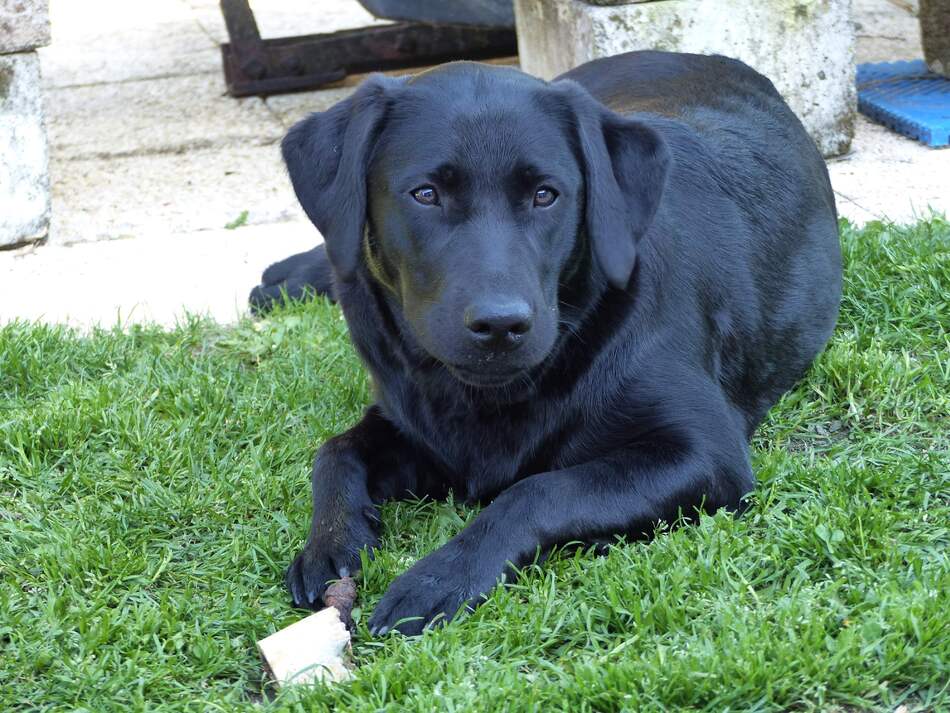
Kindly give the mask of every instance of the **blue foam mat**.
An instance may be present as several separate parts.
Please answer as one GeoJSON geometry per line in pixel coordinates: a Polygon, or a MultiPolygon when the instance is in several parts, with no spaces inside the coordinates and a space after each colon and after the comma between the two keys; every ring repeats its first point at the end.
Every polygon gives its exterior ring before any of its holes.
{"type": "Polygon", "coordinates": [[[887,126],[902,134],[934,147],[950,145],[950,78],[930,72],[923,60],[860,64],[857,69],[857,81],[859,110],[874,120],[887,126]]]}

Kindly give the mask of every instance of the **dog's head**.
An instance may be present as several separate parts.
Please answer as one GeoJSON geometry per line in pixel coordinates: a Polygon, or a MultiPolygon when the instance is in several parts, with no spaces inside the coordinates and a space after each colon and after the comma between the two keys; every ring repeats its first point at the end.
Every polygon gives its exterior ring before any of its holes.
{"type": "Polygon", "coordinates": [[[283,142],[283,153],[298,199],[325,239],[328,255],[339,280],[350,280],[362,264],[389,293],[420,346],[466,383],[482,386],[503,384],[541,363],[553,349],[559,329],[559,295],[580,261],[594,266],[586,278],[624,290],[634,268],[638,241],[650,225],[661,198],[669,160],[663,140],[648,126],[612,113],[572,81],[546,83],[512,69],[457,62],[404,80],[373,76],[348,99],[295,125],[283,142]]]}

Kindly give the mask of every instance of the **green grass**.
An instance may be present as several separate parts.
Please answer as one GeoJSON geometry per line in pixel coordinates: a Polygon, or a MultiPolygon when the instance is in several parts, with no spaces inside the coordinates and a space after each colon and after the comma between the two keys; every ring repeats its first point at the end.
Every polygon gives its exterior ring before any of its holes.
{"type": "Polygon", "coordinates": [[[384,508],[384,550],[364,568],[355,656],[360,666],[351,684],[277,693],[264,678],[254,642],[299,618],[282,587],[282,573],[308,530],[310,461],[317,444],[355,421],[371,394],[337,309],[323,303],[287,309],[266,321],[225,328],[195,319],[171,331],[137,327],[82,336],[62,328],[17,324],[0,329],[0,710],[181,711],[301,710],[523,711],[818,710],[950,710],[950,224],[938,217],[910,228],[843,226],[846,284],[841,321],[832,343],[800,386],[776,407],[755,438],[753,460],[760,481],[751,512],[737,520],[721,514],[641,544],[617,544],[606,557],[566,551],[494,595],[475,613],[418,639],[368,637],[364,621],[390,581],[414,560],[446,540],[475,514],[453,503],[399,503],[384,508]]]}

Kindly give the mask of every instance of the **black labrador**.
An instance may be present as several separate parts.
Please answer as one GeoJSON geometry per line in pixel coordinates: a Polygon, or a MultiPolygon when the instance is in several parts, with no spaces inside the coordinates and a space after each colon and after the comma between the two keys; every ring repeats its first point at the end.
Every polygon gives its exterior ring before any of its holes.
{"type": "Polygon", "coordinates": [[[332,294],[344,311],[353,342],[374,380],[376,400],[358,424],[321,446],[312,473],[313,515],[309,538],[286,575],[295,604],[318,607],[327,582],[358,569],[360,549],[377,546],[377,504],[390,497],[454,495],[487,504],[467,528],[393,581],[369,621],[372,632],[413,632],[479,602],[506,575],[560,544],[649,536],[656,526],[721,508],[738,511],[754,484],[748,442],[771,405],[801,377],[833,331],[840,297],[841,267],[835,203],[824,162],[802,126],[768,80],[740,62],[721,57],[643,51],[590,62],[549,83],[509,68],[457,62],[407,78],[370,77],[350,98],[293,126],[281,147],[297,195],[326,245],[270,267],[251,301],[264,309],[280,292],[332,294]]]}

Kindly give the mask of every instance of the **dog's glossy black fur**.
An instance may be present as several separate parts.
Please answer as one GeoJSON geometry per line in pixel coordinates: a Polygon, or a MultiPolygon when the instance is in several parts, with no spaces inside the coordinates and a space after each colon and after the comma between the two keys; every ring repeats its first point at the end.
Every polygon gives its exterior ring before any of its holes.
{"type": "Polygon", "coordinates": [[[650,535],[658,522],[721,508],[737,510],[753,486],[748,440],[770,406],[800,378],[833,331],[841,283],[836,210],[824,163],[806,132],[767,80],[739,62],[720,57],[644,52],[593,61],[548,84],[508,68],[457,62],[407,79],[371,78],[347,100],[294,126],[282,145],[299,201],[327,240],[324,246],[271,267],[251,301],[264,309],[282,288],[295,297],[306,290],[335,296],[342,307],[355,345],[373,378],[377,398],[360,423],[320,447],[313,469],[313,521],[308,541],[287,572],[287,584],[297,605],[318,606],[327,581],[357,570],[360,549],[377,545],[377,503],[406,495],[441,497],[448,492],[487,504],[471,525],[394,581],[369,620],[373,631],[418,632],[426,624],[477,602],[506,574],[558,544],[650,535]]]}

